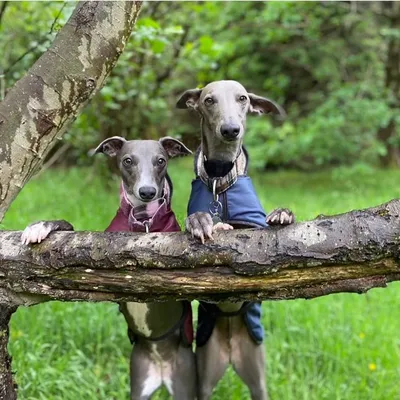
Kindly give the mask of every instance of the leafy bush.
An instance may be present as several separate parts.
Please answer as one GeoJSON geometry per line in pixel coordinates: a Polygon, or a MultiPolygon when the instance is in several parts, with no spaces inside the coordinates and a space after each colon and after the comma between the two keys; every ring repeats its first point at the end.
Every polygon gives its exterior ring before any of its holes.
{"type": "MultiPolygon", "coordinates": [[[[65,137],[70,144],[69,159],[75,163],[88,163],[87,151],[109,135],[120,135],[129,138],[156,138],[166,135],[182,137],[193,148],[199,141],[199,121],[187,112],[175,110],[176,98],[186,89],[204,85],[212,80],[233,79],[240,81],[249,91],[268,96],[284,106],[289,116],[284,124],[278,125],[272,120],[254,118],[249,121],[246,141],[253,156],[253,164],[263,169],[267,165],[278,167],[316,168],[334,164],[374,163],[394,149],[400,154],[399,112],[400,96],[395,76],[389,79],[390,59],[396,59],[395,45],[400,39],[400,30],[393,22],[398,9],[392,4],[328,2],[317,5],[305,2],[181,2],[150,2],[145,4],[133,34],[107,84],[80,116],[65,137]],[[381,130],[392,125],[392,131],[382,137],[381,130]]],[[[56,32],[72,11],[74,3],[9,3],[0,23],[0,46],[5,50],[2,60],[6,83],[9,88],[49,44],[56,32]]]]}

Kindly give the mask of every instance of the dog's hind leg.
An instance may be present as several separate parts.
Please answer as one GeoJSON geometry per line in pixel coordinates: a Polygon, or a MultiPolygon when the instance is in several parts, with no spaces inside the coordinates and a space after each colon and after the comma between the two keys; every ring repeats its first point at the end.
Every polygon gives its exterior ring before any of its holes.
{"type": "Polygon", "coordinates": [[[135,344],[131,354],[130,372],[131,388],[130,400],[149,400],[154,392],[162,385],[162,378],[161,371],[158,365],[150,359],[147,352],[138,344],[135,344]]]}
{"type": "Polygon", "coordinates": [[[265,353],[264,344],[255,344],[247,333],[242,331],[243,333],[236,339],[234,347],[233,345],[232,359],[233,368],[250,390],[252,400],[267,400],[268,398],[265,373],[265,353]]]}
{"type": "Polygon", "coordinates": [[[198,400],[208,400],[211,396],[214,388],[222,377],[228,366],[229,362],[229,351],[224,340],[224,336],[220,334],[217,325],[216,325],[209,339],[206,344],[196,349],[197,366],[198,376],[198,400]]]}
{"type": "Polygon", "coordinates": [[[195,359],[195,355],[193,352],[191,347],[186,347],[180,346],[177,355],[177,357],[171,378],[172,384],[172,395],[174,400],[196,400],[197,377],[195,359]]]}

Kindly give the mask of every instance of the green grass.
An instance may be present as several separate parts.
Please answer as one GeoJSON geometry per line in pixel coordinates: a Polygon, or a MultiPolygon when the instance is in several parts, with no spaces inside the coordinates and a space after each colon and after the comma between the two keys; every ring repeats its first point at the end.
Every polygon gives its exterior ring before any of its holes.
{"type": "MultiPolygon", "coordinates": [[[[271,398],[282,400],[345,400],[383,400],[400,399],[400,319],[398,315],[400,304],[399,284],[393,283],[386,289],[375,289],[365,295],[339,294],[307,301],[265,302],[263,319],[267,333],[265,345],[268,362],[267,382],[271,398]]],[[[51,302],[30,308],[20,308],[12,319],[10,349],[21,399],[127,399],[129,391],[128,361],[130,348],[123,319],[114,304],[96,304],[51,302]]],[[[373,206],[400,196],[400,171],[339,170],[308,174],[286,172],[254,174],[254,181],[263,204],[267,210],[280,206],[292,207],[299,220],[310,219],[320,214],[342,213],[351,209],[373,206]]],[[[113,190],[106,191],[99,178],[91,169],[50,170],[28,184],[11,207],[2,225],[1,229],[21,229],[34,220],[64,218],[71,222],[77,230],[104,230],[116,211],[118,204],[118,182],[112,182],[113,190]]],[[[181,222],[184,218],[192,179],[191,160],[179,160],[172,163],[170,171],[174,184],[173,206],[181,222]]],[[[230,370],[217,387],[213,399],[249,399],[248,391],[230,370]]],[[[168,399],[164,391],[155,398],[168,399]]]]}

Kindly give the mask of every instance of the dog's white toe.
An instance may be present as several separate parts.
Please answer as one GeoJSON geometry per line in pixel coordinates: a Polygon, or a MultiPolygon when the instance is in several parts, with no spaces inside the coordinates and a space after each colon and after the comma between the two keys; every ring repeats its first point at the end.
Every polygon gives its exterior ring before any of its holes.
{"type": "Polygon", "coordinates": [[[215,224],[212,229],[213,233],[218,231],[225,230],[232,230],[233,228],[232,226],[226,223],[220,222],[219,222],[215,224]]]}
{"type": "Polygon", "coordinates": [[[26,227],[21,236],[21,241],[22,243],[27,245],[31,243],[39,243],[46,238],[49,234],[52,228],[45,223],[43,222],[39,222],[34,224],[33,224],[26,227]]]}

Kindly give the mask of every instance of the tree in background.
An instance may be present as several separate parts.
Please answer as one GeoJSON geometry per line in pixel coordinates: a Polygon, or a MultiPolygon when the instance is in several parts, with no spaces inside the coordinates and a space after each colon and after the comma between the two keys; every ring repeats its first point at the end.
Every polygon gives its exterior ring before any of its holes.
{"type": "Polygon", "coordinates": [[[385,71],[385,87],[387,91],[387,102],[392,111],[392,115],[387,124],[381,127],[378,133],[378,138],[385,147],[386,151],[381,156],[381,164],[384,166],[400,165],[400,147],[399,132],[400,118],[399,114],[400,102],[400,3],[397,2],[380,3],[378,11],[382,15],[387,27],[383,28],[381,32],[386,38],[387,44],[386,50],[385,71]]]}

